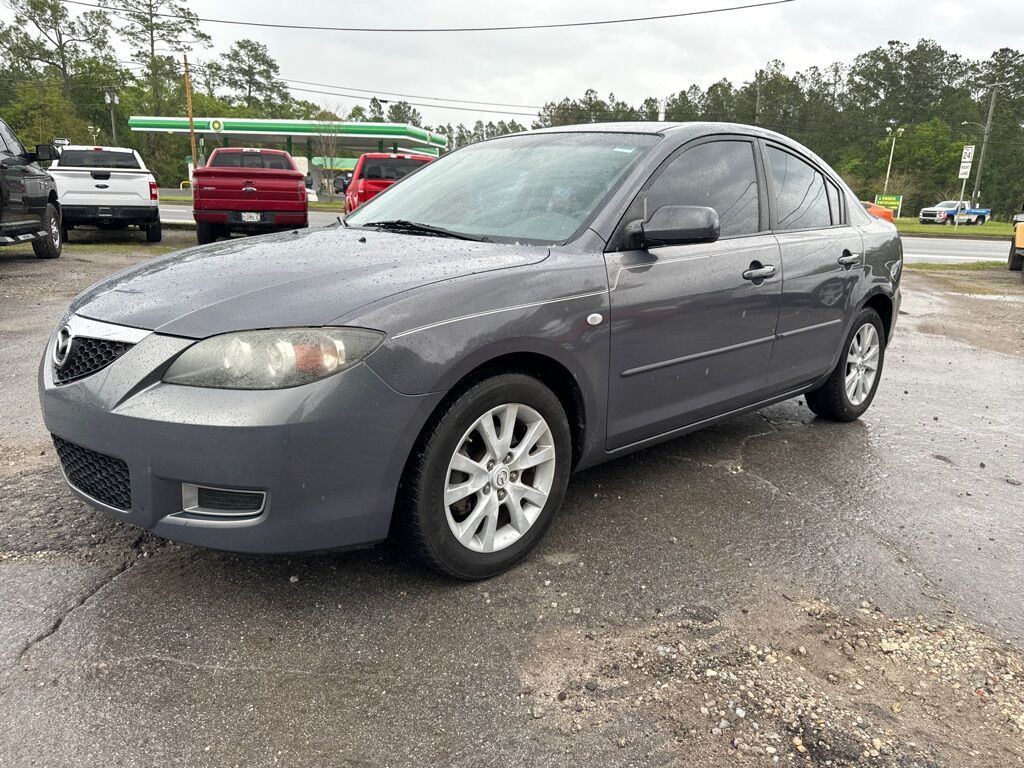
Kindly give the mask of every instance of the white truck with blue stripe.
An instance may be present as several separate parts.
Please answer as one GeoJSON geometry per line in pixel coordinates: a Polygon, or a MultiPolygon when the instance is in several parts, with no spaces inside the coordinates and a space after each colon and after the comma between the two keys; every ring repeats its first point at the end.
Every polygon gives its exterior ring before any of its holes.
{"type": "Polygon", "coordinates": [[[972,208],[968,201],[944,201],[932,207],[921,209],[919,213],[919,221],[923,224],[970,224],[982,225],[991,218],[991,209],[972,208]]]}

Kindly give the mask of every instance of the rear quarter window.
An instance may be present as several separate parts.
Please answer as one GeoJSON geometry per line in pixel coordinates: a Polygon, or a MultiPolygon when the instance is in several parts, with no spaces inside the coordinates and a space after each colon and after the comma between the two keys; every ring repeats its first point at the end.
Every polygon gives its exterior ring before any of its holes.
{"type": "Polygon", "coordinates": [[[365,159],[361,175],[365,179],[395,181],[399,180],[421,167],[429,161],[403,158],[377,158],[379,159],[365,159]]]}
{"type": "Polygon", "coordinates": [[[120,169],[137,169],[141,167],[134,153],[126,152],[117,152],[102,150],[70,150],[66,149],[61,152],[58,165],[65,168],[97,168],[120,169]]]}

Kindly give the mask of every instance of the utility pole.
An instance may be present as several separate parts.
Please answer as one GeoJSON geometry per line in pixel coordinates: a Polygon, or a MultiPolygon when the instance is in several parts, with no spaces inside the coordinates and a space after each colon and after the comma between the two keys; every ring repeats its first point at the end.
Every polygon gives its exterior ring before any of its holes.
{"type": "Polygon", "coordinates": [[[106,90],[105,95],[105,101],[109,108],[110,116],[112,143],[117,146],[117,138],[115,120],[114,109],[115,105],[119,104],[119,98],[117,94],[106,90]]]}
{"type": "Polygon", "coordinates": [[[666,118],[666,113],[667,99],[662,97],[659,101],[659,105],[658,122],[664,122],[666,118]]]}
{"type": "Polygon", "coordinates": [[[755,109],[753,123],[756,127],[759,123],[759,118],[761,111],[761,100],[762,96],[761,85],[761,77],[763,70],[758,69],[755,78],[755,109]]]}
{"type": "Polygon", "coordinates": [[[883,195],[887,194],[887,190],[893,162],[894,152],[897,137],[901,136],[904,131],[904,127],[898,127],[894,133],[892,127],[886,127],[886,131],[892,138],[892,142],[886,175],[883,188],[883,195]]]}
{"type": "Polygon", "coordinates": [[[983,169],[986,153],[987,146],[989,142],[991,132],[998,87],[1008,83],[1000,82],[991,85],[991,96],[987,120],[985,125],[982,143],[971,201],[972,207],[978,206],[979,201],[981,176],[983,169]]]}
{"type": "Polygon", "coordinates": [[[191,147],[193,168],[198,167],[199,160],[197,152],[197,146],[194,125],[194,120],[192,100],[192,92],[189,68],[187,55],[183,55],[184,69],[184,81],[191,147]]]}

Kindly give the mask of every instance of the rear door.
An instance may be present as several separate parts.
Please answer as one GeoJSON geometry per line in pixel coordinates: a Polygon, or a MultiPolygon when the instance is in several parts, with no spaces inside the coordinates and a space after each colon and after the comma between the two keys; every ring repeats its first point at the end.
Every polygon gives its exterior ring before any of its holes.
{"type": "Polygon", "coordinates": [[[38,208],[38,202],[34,200],[33,189],[36,185],[34,172],[29,165],[24,147],[6,123],[0,120],[0,184],[3,188],[0,192],[0,220],[5,228],[16,229],[25,229],[41,223],[42,213],[38,208]]]}
{"type": "Polygon", "coordinates": [[[771,226],[780,246],[784,277],[781,308],[770,370],[771,381],[780,389],[796,387],[830,370],[846,330],[845,321],[851,314],[854,291],[863,270],[863,247],[860,232],[850,225],[844,197],[828,173],[791,149],[768,142],[761,142],[769,184],[771,207],[771,226]]]}
{"type": "Polygon", "coordinates": [[[608,429],[608,447],[612,450],[695,423],[763,399],[781,295],[781,269],[766,278],[747,279],[748,270],[779,265],[779,245],[768,230],[767,207],[759,158],[754,141],[744,137],[716,138],[686,145],[665,163],[638,196],[624,218],[624,224],[649,217],[657,208],[668,205],[697,205],[715,208],[721,220],[721,238],[716,242],[617,251],[605,254],[611,289],[611,336],[608,429]]]}

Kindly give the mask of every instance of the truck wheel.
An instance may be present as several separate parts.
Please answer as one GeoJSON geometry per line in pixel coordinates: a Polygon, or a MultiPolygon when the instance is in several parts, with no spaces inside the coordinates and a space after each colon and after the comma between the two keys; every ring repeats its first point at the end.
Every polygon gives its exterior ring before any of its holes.
{"type": "Polygon", "coordinates": [[[49,234],[32,242],[33,250],[37,258],[46,259],[54,259],[61,256],[63,243],[62,230],[63,229],[59,214],[55,205],[47,203],[43,221],[45,228],[49,234]]]}
{"type": "Polygon", "coordinates": [[[1021,271],[1024,266],[1024,254],[1016,248],[1015,243],[1011,242],[1009,250],[1007,265],[1008,270],[1013,271],[1021,271]]]}
{"type": "Polygon", "coordinates": [[[146,236],[147,242],[155,243],[162,241],[162,229],[161,222],[160,219],[146,227],[146,236]]]}
{"type": "Polygon", "coordinates": [[[200,245],[212,243],[217,239],[217,227],[207,222],[197,222],[197,240],[200,245]]]}
{"type": "Polygon", "coordinates": [[[984,216],[980,216],[976,218],[975,224],[979,226],[983,225],[986,223],[986,219],[984,216]]]}

